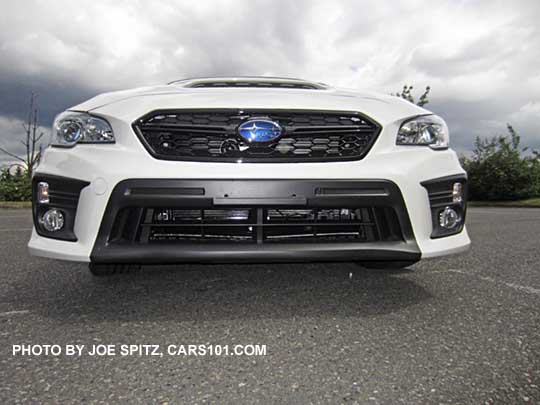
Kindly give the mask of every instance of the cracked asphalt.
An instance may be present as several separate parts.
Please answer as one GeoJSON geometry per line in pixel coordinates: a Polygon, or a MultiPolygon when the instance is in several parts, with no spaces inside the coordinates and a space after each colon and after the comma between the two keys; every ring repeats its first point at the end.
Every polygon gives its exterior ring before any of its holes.
{"type": "Polygon", "coordinates": [[[474,247],[466,254],[422,262],[405,271],[368,271],[353,263],[254,265],[194,265],[152,267],[107,278],[92,278],[85,265],[29,257],[26,247],[32,225],[29,210],[0,210],[0,403],[134,403],[253,403],[490,404],[540,403],[540,209],[471,208],[467,222],[474,247]],[[66,356],[25,356],[12,354],[13,346],[24,344],[92,345],[155,344],[163,351],[170,345],[266,345],[266,356],[66,356]]]}

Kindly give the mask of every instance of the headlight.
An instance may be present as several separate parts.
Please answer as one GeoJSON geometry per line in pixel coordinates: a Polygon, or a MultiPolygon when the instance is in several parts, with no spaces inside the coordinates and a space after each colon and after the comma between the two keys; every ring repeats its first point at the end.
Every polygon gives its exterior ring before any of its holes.
{"type": "Polygon", "coordinates": [[[115,143],[114,135],[110,124],[105,120],[86,113],[70,112],[65,112],[56,117],[53,126],[53,140],[52,144],[58,146],[73,146],[77,143],[115,143]]]}
{"type": "Polygon", "coordinates": [[[443,119],[435,115],[428,115],[414,118],[403,123],[398,132],[396,144],[401,145],[427,145],[434,149],[446,149],[449,145],[449,133],[448,128],[443,119]]]}

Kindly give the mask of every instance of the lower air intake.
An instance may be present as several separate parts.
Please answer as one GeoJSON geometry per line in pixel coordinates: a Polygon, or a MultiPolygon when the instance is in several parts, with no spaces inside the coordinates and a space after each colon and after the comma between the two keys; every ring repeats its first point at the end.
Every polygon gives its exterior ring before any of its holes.
{"type": "Polygon", "coordinates": [[[125,209],[119,214],[114,226],[113,239],[119,241],[126,239],[132,241],[151,244],[164,243],[242,243],[265,244],[270,243],[319,242],[317,243],[395,241],[403,239],[395,211],[388,207],[330,208],[297,209],[281,208],[244,207],[221,209],[165,208],[156,207],[143,209],[125,209]],[[135,227],[127,225],[138,216],[142,219],[135,227]]]}

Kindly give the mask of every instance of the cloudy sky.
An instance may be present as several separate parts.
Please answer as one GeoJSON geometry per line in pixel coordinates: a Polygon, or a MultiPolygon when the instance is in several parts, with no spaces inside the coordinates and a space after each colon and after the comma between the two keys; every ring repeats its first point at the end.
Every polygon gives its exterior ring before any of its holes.
{"type": "MultiPolygon", "coordinates": [[[[46,133],[57,113],[100,92],[163,83],[185,77],[212,75],[270,75],[299,77],[352,88],[365,88],[394,94],[405,83],[413,84],[418,91],[428,85],[432,87],[430,109],[446,118],[452,133],[452,146],[460,152],[470,150],[475,137],[505,133],[506,122],[512,123],[527,144],[540,150],[540,0],[432,1],[408,0],[383,2],[379,0],[335,1],[269,0],[199,1],[99,1],[3,0],[0,18],[0,146],[22,153],[18,139],[22,133],[21,124],[26,114],[29,94],[33,91],[39,95],[40,123],[46,133]]],[[[0,156],[0,165],[8,160],[0,156]]]]}

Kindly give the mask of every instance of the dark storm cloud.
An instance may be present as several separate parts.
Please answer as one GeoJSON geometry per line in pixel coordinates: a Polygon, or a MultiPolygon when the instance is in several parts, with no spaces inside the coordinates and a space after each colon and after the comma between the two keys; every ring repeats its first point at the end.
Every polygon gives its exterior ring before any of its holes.
{"type": "MultiPolygon", "coordinates": [[[[25,131],[22,125],[22,121],[15,118],[0,117],[0,134],[2,134],[0,145],[9,152],[18,156],[23,156],[26,154],[26,150],[21,141],[23,138],[25,131]]],[[[1,167],[15,163],[21,164],[21,161],[4,154],[0,153],[0,167],[1,167]]],[[[49,142],[50,134],[49,128],[40,127],[36,130],[38,135],[43,134],[42,138],[45,144],[49,142]]]]}
{"type": "Polygon", "coordinates": [[[39,112],[39,118],[41,123],[51,123],[55,115],[69,107],[87,99],[96,94],[94,90],[86,88],[79,85],[47,80],[42,78],[35,78],[22,82],[13,80],[7,81],[0,80],[0,87],[2,90],[2,95],[0,95],[0,116],[7,116],[20,118],[24,118],[28,113],[28,108],[29,98],[32,92],[38,94],[39,112]]]}
{"type": "Polygon", "coordinates": [[[217,2],[205,8],[200,3],[154,4],[150,6],[137,2],[87,3],[87,7],[79,3],[61,2],[48,3],[37,1],[32,5],[11,3],[1,16],[0,49],[3,62],[0,66],[0,114],[23,117],[28,95],[33,91],[39,94],[43,120],[50,121],[53,116],[68,106],[81,101],[98,92],[169,81],[180,78],[206,75],[261,74],[275,70],[284,72],[294,70],[295,65],[301,66],[308,58],[304,50],[302,33],[310,5],[303,2],[267,1],[255,4],[235,2],[217,2]]]}
{"type": "Polygon", "coordinates": [[[277,75],[302,77],[347,87],[376,89],[387,93],[397,91],[405,83],[413,83],[418,91],[428,84],[432,86],[432,101],[428,106],[446,118],[453,133],[452,142],[459,151],[470,149],[475,136],[505,132],[505,122],[512,122],[527,143],[540,149],[540,136],[536,123],[540,121],[540,57],[539,30],[536,25],[540,15],[540,3],[534,0],[515,3],[504,1],[461,1],[433,2],[412,0],[399,2],[357,1],[186,1],[170,2],[120,1],[54,2],[35,0],[30,2],[6,2],[0,15],[0,145],[17,147],[13,141],[20,132],[13,123],[25,118],[29,94],[33,91],[39,94],[40,123],[47,128],[57,113],[100,92],[166,82],[185,77],[212,75],[277,75]]]}

